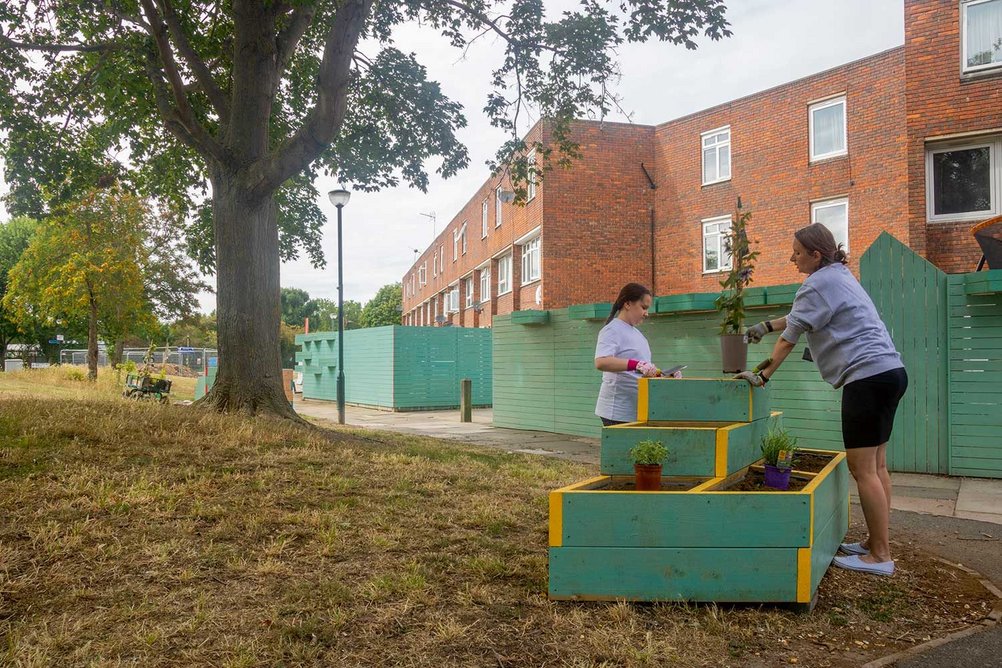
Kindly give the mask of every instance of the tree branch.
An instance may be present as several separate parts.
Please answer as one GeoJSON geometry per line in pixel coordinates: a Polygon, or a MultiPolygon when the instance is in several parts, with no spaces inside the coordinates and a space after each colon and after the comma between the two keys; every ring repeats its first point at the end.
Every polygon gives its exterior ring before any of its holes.
{"type": "Polygon", "coordinates": [[[316,9],[311,5],[304,5],[295,9],[288,25],[279,35],[276,42],[277,54],[277,76],[276,81],[280,81],[285,70],[301,40],[312,22],[316,9]]]}
{"type": "Polygon", "coordinates": [[[287,180],[312,163],[333,140],[345,117],[351,64],[359,38],[374,0],[347,0],[339,9],[325,43],[324,53],[318,76],[318,99],[299,131],[268,157],[260,161],[249,170],[248,183],[254,196],[263,197],[271,194],[287,180]]]}
{"type": "Polygon", "coordinates": [[[174,41],[177,45],[181,56],[188,63],[200,85],[219,115],[222,125],[229,122],[229,102],[204,62],[194,49],[183,30],[176,12],[170,0],[157,0],[163,9],[166,24],[174,41]]]}
{"type": "Polygon", "coordinates": [[[56,53],[65,52],[102,52],[120,50],[127,48],[125,44],[117,42],[109,42],[93,44],[68,44],[44,43],[18,42],[1,33],[0,34],[0,47],[56,53]]]}
{"type": "Polygon", "coordinates": [[[141,0],[142,7],[153,30],[152,34],[159,52],[162,69],[158,72],[148,70],[157,98],[157,102],[166,123],[180,124],[185,131],[183,136],[175,131],[175,134],[208,160],[210,159],[222,164],[229,162],[226,151],[209,133],[195,117],[186,93],[184,84],[180,76],[167,35],[167,29],[153,4],[153,0],[141,0]],[[157,91],[158,83],[162,87],[164,77],[168,81],[173,92],[174,107],[166,100],[166,90],[157,91]],[[162,103],[167,103],[167,111],[161,107],[162,103]],[[165,98],[161,100],[161,92],[165,98]]]}

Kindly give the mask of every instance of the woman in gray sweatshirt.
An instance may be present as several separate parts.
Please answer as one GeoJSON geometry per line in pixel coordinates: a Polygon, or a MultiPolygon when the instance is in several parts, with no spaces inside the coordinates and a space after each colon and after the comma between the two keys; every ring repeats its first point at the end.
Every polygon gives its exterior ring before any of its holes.
{"type": "Polygon", "coordinates": [[[795,232],[791,260],[807,276],[796,295],[789,314],[785,317],[751,326],[747,332],[749,341],[758,343],[768,332],[781,332],[772,352],[772,363],[759,373],[745,372],[739,375],[755,387],[765,384],[792,351],[801,334],[806,334],[812,356],[823,378],[835,388],[842,388],[842,431],[849,469],[856,482],[869,536],[860,543],[842,544],[841,549],[848,555],[835,558],[834,563],[839,567],[882,575],[893,575],[894,569],[888,538],[891,495],[891,482],[886,466],[886,446],[889,439],[897,406],[907,387],[908,380],[901,358],[870,298],[846,266],[846,253],[823,224],[813,224],[795,232]]]}

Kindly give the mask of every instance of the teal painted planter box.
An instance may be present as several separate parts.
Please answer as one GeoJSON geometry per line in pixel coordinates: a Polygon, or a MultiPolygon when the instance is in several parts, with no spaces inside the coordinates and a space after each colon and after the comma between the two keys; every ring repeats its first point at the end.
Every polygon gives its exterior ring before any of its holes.
{"type": "Polygon", "coordinates": [[[792,603],[809,608],[820,582],[849,527],[848,474],[844,453],[825,453],[833,458],[801,491],[729,491],[724,488],[742,475],[713,479],[684,491],[641,492],[610,489],[615,478],[603,475],[550,493],[549,598],[563,600],[703,601],[792,603]]]}
{"type": "Polygon", "coordinates": [[[766,301],[767,305],[779,305],[792,304],[795,296],[802,284],[790,284],[774,286],[768,286],[766,289],[766,301]]]}
{"type": "MultiPolygon", "coordinates": [[[[452,327],[417,327],[388,326],[375,328],[349,330],[344,333],[345,398],[347,403],[396,410],[446,409],[460,406],[460,379],[469,378],[473,383],[473,403],[477,406],[490,406],[493,398],[492,373],[492,332],[488,329],[452,327]]],[[[336,386],[338,354],[337,332],[323,332],[297,335],[296,341],[302,348],[296,355],[297,367],[303,371],[303,398],[336,401],[336,386]]]]}
{"type": "Polygon", "coordinates": [[[607,302],[602,303],[571,305],[567,310],[569,320],[605,320],[611,312],[612,304],[607,302]]]}
{"type": "Polygon", "coordinates": [[[964,293],[970,295],[993,294],[1002,292],[1002,269],[993,270],[964,274],[964,293]]]}
{"type": "Polygon", "coordinates": [[[511,316],[512,322],[516,324],[527,325],[542,325],[549,322],[549,311],[543,310],[522,310],[518,311],[512,311],[511,316]]]}
{"type": "Polygon", "coordinates": [[[682,422],[705,421],[726,423],[749,422],[766,418],[771,414],[770,403],[770,391],[769,387],[753,388],[744,381],[728,378],[642,379],[638,383],[638,421],[645,422],[663,421],[668,422],[682,422]]]}
{"type": "Polygon", "coordinates": [[[760,442],[769,429],[781,427],[781,413],[775,411],[771,416],[751,422],[725,423],[702,422],[653,424],[649,423],[631,423],[603,428],[599,469],[603,475],[633,476],[633,461],[628,452],[640,441],[649,439],[660,441],[669,448],[670,454],[664,465],[664,475],[687,476],[724,477],[750,465],[761,457],[760,442]]]}
{"type": "Polygon", "coordinates": [[[655,298],[652,311],[657,314],[675,313],[691,311],[711,311],[716,309],[714,303],[719,293],[687,293],[683,294],[663,296],[655,298]]]}

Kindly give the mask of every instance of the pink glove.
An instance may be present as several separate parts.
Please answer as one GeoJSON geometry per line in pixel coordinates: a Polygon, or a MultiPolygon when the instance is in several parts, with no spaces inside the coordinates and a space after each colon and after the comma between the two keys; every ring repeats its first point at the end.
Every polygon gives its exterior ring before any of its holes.
{"type": "Polygon", "coordinates": [[[652,363],[645,361],[638,361],[635,371],[645,377],[654,377],[660,374],[659,369],[652,363]]]}
{"type": "Polygon", "coordinates": [[[680,379],[684,376],[682,376],[682,372],[680,369],[669,375],[670,378],[675,379],[680,379]]]}

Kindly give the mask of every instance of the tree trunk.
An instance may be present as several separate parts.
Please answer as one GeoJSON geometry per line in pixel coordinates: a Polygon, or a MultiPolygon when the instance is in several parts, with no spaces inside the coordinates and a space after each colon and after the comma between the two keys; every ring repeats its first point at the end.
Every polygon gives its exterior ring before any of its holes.
{"type": "Polygon", "coordinates": [[[276,205],[272,197],[256,203],[233,175],[221,174],[218,169],[213,175],[213,212],[216,250],[218,373],[214,386],[198,404],[223,412],[239,412],[250,415],[262,414],[299,420],[286,398],[282,384],[280,341],[280,261],[276,205]]]}
{"type": "Polygon", "coordinates": [[[115,342],[111,354],[110,363],[114,366],[121,365],[124,354],[124,339],[120,339],[115,342]]]}
{"type": "Polygon", "coordinates": [[[88,349],[87,353],[88,375],[88,380],[92,381],[96,381],[97,377],[98,359],[98,343],[97,326],[98,318],[96,302],[92,296],[89,301],[90,312],[88,322],[88,349]]]}

